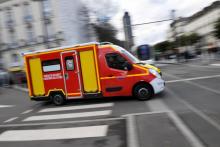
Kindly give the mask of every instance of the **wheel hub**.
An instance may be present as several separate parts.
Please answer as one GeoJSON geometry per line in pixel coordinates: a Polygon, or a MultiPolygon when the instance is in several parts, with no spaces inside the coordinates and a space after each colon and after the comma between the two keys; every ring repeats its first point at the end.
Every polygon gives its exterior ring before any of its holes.
{"type": "Polygon", "coordinates": [[[148,89],[144,88],[141,88],[138,92],[139,96],[142,97],[147,97],[149,93],[148,89]]]}

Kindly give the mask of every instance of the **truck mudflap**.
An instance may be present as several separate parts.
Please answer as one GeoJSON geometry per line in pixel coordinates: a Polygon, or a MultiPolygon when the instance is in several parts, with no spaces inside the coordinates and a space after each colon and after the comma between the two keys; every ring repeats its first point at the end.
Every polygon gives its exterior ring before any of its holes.
{"type": "Polygon", "coordinates": [[[163,79],[159,78],[154,78],[156,79],[153,79],[150,83],[152,86],[154,90],[154,94],[157,94],[161,92],[165,89],[165,81],[163,79]]]}

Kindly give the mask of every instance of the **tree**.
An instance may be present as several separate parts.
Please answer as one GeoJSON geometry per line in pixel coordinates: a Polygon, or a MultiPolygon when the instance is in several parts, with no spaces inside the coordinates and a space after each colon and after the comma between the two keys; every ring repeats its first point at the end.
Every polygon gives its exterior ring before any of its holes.
{"type": "Polygon", "coordinates": [[[182,35],[178,37],[177,36],[177,41],[176,42],[178,46],[185,46],[192,45],[196,43],[201,40],[202,37],[196,33],[192,33],[188,35],[182,35]]]}
{"type": "Polygon", "coordinates": [[[158,52],[164,52],[173,48],[173,43],[168,41],[165,41],[158,43],[155,45],[154,46],[155,50],[158,52]]]}
{"type": "Polygon", "coordinates": [[[214,34],[216,38],[220,39],[220,17],[216,22],[214,26],[214,34]]]}
{"type": "Polygon", "coordinates": [[[98,39],[101,42],[109,42],[122,46],[124,46],[124,42],[117,39],[117,31],[114,26],[107,22],[103,22],[105,23],[99,23],[93,24],[94,29],[98,39]]]}

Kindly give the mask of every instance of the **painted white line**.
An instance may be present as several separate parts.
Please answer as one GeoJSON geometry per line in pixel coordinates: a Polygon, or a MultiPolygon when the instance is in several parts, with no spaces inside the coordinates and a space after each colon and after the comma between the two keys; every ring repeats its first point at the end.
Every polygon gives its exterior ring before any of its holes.
{"type": "MultiPolygon", "coordinates": [[[[191,80],[181,80],[182,81],[189,84],[193,85],[205,90],[210,91],[217,94],[220,94],[220,92],[219,91],[205,86],[198,84],[194,82],[191,82],[191,80]]],[[[179,79],[181,79],[179,77],[169,74],[166,73],[166,75],[167,75],[174,78],[179,79]]],[[[172,82],[174,81],[179,81],[179,80],[174,80],[172,81],[171,80],[170,83],[174,83],[172,82]]],[[[206,79],[210,77],[214,77],[212,76],[206,76],[206,79]]],[[[220,75],[216,75],[216,76],[220,76],[220,75]]],[[[170,82],[168,81],[169,82],[165,82],[168,83],[170,82]]]]}
{"type": "Polygon", "coordinates": [[[190,104],[186,101],[177,96],[177,95],[168,88],[167,89],[171,94],[175,96],[176,99],[185,105],[192,111],[208,122],[210,124],[216,128],[216,129],[220,131],[220,126],[217,122],[207,115],[193,106],[193,105],[190,104]]]}
{"type": "Polygon", "coordinates": [[[220,66],[220,64],[211,64],[211,66],[220,66]]]}
{"type": "Polygon", "coordinates": [[[17,119],[19,117],[14,117],[9,119],[5,121],[4,122],[4,123],[8,123],[13,121],[17,119]]]}
{"type": "Polygon", "coordinates": [[[0,105],[0,108],[3,108],[14,107],[13,105],[0,105]]]}
{"type": "Polygon", "coordinates": [[[136,122],[135,117],[134,115],[130,115],[132,116],[128,116],[126,119],[126,123],[127,135],[128,139],[127,137],[127,143],[128,147],[140,147],[140,145],[138,141],[137,125],[136,122]]]}
{"type": "MultiPolygon", "coordinates": [[[[220,75],[213,75],[211,76],[207,76],[199,77],[191,78],[181,79],[179,78],[178,80],[174,80],[166,81],[166,83],[174,83],[178,82],[191,81],[196,80],[207,79],[220,77],[220,75]]],[[[175,75],[175,77],[176,77],[176,76],[175,75]]],[[[178,78],[178,77],[177,76],[177,78],[178,78]]]]}
{"type": "Polygon", "coordinates": [[[107,135],[108,126],[106,125],[102,125],[98,126],[81,127],[73,128],[66,128],[52,129],[48,129],[28,130],[11,130],[4,132],[0,135],[0,141],[4,142],[7,141],[28,141],[47,140],[54,140],[82,138],[99,137],[103,137],[107,135]]]}
{"type": "Polygon", "coordinates": [[[29,109],[31,110],[27,110],[21,113],[21,114],[25,114],[29,113],[33,111],[33,109],[29,109]]]}
{"type": "Polygon", "coordinates": [[[122,117],[134,116],[143,115],[148,115],[157,114],[166,113],[170,111],[154,111],[152,112],[147,112],[137,113],[133,113],[122,115],[122,117]]]}
{"type": "Polygon", "coordinates": [[[75,110],[86,109],[97,108],[110,107],[114,106],[114,103],[107,103],[103,104],[98,104],[88,105],[74,106],[63,107],[55,108],[50,108],[44,109],[38,112],[41,112],[39,113],[43,112],[47,112],[62,111],[75,110]]]}
{"type": "Polygon", "coordinates": [[[61,114],[49,115],[45,115],[33,116],[29,117],[22,121],[33,121],[48,120],[60,119],[75,118],[87,117],[102,116],[109,115],[113,112],[110,110],[107,110],[103,111],[95,111],[89,112],[73,113],[61,114]]]}
{"type": "Polygon", "coordinates": [[[29,126],[29,127],[33,126],[48,125],[58,125],[62,124],[60,125],[67,124],[75,124],[93,122],[103,122],[108,121],[121,120],[125,120],[125,118],[119,117],[117,118],[108,118],[96,119],[84,120],[72,121],[68,121],[54,122],[38,123],[28,123],[24,124],[26,123],[20,124],[8,124],[0,125],[0,128],[16,127],[24,127],[29,126]]]}
{"type": "Polygon", "coordinates": [[[191,145],[191,146],[196,147],[206,147],[203,144],[197,137],[184,123],[178,116],[177,114],[168,108],[168,106],[164,104],[161,100],[155,99],[147,102],[146,103],[149,107],[151,111],[168,111],[168,113],[167,113],[170,119],[173,121],[176,126],[181,132],[187,140],[188,140],[191,145]]]}

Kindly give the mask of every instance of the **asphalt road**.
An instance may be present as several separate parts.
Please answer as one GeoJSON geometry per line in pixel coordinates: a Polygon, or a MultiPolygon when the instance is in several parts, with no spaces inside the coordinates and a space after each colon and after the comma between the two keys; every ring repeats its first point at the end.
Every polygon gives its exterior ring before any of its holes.
{"type": "Polygon", "coordinates": [[[0,146],[9,147],[14,147],[25,146],[32,147],[43,146],[88,147],[220,147],[220,68],[216,66],[195,66],[189,63],[177,65],[171,64],[162,66],[163,77],[166,81],[166,88],[164,92],[155,96],[151,101],[138,101],[133,98],[122,97],[86,100],[74,100],[61,107],[56,107],[49,103],[43,102],[33,102],[28,99],[28,95],[24,92],[10,88],[0,88],[0,146]]]}

